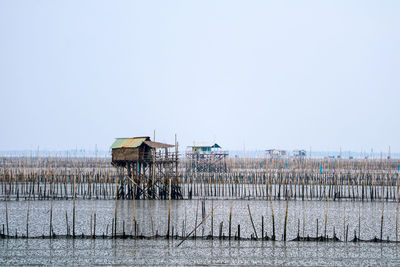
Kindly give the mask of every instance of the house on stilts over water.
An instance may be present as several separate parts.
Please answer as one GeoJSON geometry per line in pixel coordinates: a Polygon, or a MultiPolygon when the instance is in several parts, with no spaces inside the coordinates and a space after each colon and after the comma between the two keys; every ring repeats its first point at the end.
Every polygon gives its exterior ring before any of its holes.
{"type": "Polygon", "coordinates": [[[182,199],[181,189],[178,180],[178,148],[176,139],[174,145],[151,141],[150,137],[144,137],[122,138],[117,138],[111,146],[112,152],[112,165],[118,169],[118,189],[117,198],[122,199],[168,199],[170,192],[172,199],[182,199]]]}
{"type": "Polygon", "coordinates": [[[191,171],[204,172],[223,172],[227,171],[226,159],[229,154],[228,151],[223,151],[221,147],[216,143],[194,143],[194,146],[188,146],[188,150],[186,152],[186,156],[187,162],[186,166],[187,170],[191,171]]]}

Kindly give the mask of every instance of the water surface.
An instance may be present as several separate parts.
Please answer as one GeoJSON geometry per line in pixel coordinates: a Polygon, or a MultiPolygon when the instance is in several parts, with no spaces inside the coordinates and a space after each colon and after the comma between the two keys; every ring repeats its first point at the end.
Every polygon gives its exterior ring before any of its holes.
{"type": "Polygon", "coordinates": [[[398,266],[400,262],[398,246],[392,243],[346,243],[302,242],[268,242],[246,241],[235,242],[210,240],[187,240],[180,247],[176,247],[178,242],[174,240],[124,240],[98,239],[94,240],[82,239],[73,240],[69,239],[56,240],[40,239],[11,239],[7,240],[0,240],[0,265],[134,265],[246,265],[322,266],[360,266],[375,265],[398,266]]]}

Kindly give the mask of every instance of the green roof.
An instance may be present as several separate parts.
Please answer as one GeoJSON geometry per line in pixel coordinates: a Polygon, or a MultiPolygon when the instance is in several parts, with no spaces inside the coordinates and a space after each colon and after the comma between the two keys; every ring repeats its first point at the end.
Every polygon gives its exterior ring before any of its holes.
{"type": "Polygon", "coordinates": [[[192,146],[188,146],[194,148],[203,148],[207,147],[208,148],[222,148],[216,143],[196,143],[192,146]]]}
{"type": "Polygon", "coordinates": [[[111,149],[118,148],[134,148],[138,147],[145,141],[151,139],[148,137],[136,137],[132,138],[117,138],[111,146],[111,149]]]}

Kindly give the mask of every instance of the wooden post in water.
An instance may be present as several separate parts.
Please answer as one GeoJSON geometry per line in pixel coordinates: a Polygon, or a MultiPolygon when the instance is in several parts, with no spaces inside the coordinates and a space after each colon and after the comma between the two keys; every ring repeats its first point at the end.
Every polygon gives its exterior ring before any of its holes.
{"type": "Polygon", "coordinates": [[[169,200],[168,215],[168,222],[167,237],[169,240],[170,232],[170,223],[171,207],[171,177],[169,180],[169,200]]]}
{"type": "Polygon", "coordinates": [[[380,239],[382,242],[383,238],[383,230],[384,214],[384,198],[382,194],[382,211],[381,220],[380,235],[380,239]]]}
{"type": "Polygon", "coordinates": [[[324,235],[325,240],[327,237],[327,227],[328,213],[329,203],[329,199],[327,196],[326,201],[326,207],[325,218],[325,222],[324,235]]]}
{"type": "Polygon", "coordinates": [[[70,233],[69,232],[69,228],[68,215],[66,210],[65,214],[66,222],[66,236],[68,237],[70,233]]]}
{"type": "Polygon", "coordinates": [[[28,207],[27,211],[26,226],[26,236],[28,239],[29,235],[29,218],[30,204],[30,200],[28,200],[28,207]]]}
{"type": "Polygon", "coordinates": [[[213,232],[214,228],[213,226],[214,220],[214,209],[213,200],[210,202],[212,202],[212,206],[211,210],[212,208],[211,215],[211,238],[213,238],[214,234],[213,236],[214,230],[213,232]]]}
{"type": "Polygon", "coordinates": [[[346,211],[344,206],[344,214],[343,229],[343,238],[344,240],[342,241],[347,242],[346,238],[345,237],[345,233],[346,219],[346,211]]]}
{"type": "Polygon", "coordinates": [[[397,173],[397,183],[396,198],[397,196],[396,202],[397,200],[396,209],[396,244],[398,241],[398,226],[399,204],[399,185],[400,187],[399,180],[399,173],[397,173]]]}
{"type": "Polygon", "coordinates": [[[300,240],[300,220],[298,217],[298,227],[297,236],[297,240],[300,240]]]}
{"type": "Polygon", "coordinates": [[[359,207],[358,216],[359,217],[358,224],[358,237],[359,241],[361,238],[361,234],[360,236],[361,230],[361,222],[360,213],[361,215],[360,211],[360,207],[361,207],[359,203],[359,207]]]}
{"type": "MultiPolygon", "coordinates": [[[[196,207],[195,222],[195,227],[197,224],[198,214],[199,200],[198,198],[196,207]]],[[[194,231],[194,237],[196,240],[197,232],[197,226],[194,231]]]]}
{"type": "Polygon", "coordinates": [[[52,221],[53,205],[53,197],[51,200],[50,212],[49,225],[49,235],[51,238],[53,230],[52,221]]]}
{"type": "Polygon", "coordinates": [[[399,198],[397,195],[396,212],[396,225],[395,229],[396,233],[395,232],[396,240],[396,244],[398,241],[398,225],[399,209],[399,198]]]}
{"type": "Polygon", "coordinates": [[[231,238],[231,231],[232,215],[232,203],[231,201],[230,207],[229,222],[229,230],[228,228],[229,241],[231,238]]]}
{"type": "Polygon", "coordinates": [[[270,198],[271,209],[272,225],[272,235],[271,239],[275,241],[276,240],[275,229],[274,209],[273,208],[272,201],[270,198]]]}
{"type": "Polygon", "coordinates": [[[77,176],[73,175],[73,238],[75,238],[75,224],[76,216],[75,211],[76,213],[75,207],[76,191],[76,177],[77,176]]]}
{"type": "Polygon", "coordinates": [[[223,225],[223,221],[221,221],[219,229],[219,239],[222,239],[222,233],[223,225]]]}
{"type": "Polygon", "coordinates": [[[302,233],[302,237],[304,241],[305,235],[305,216],[306,218],[305,213],[305,202],[302,202],[303,206],[303,222],[302,233]]]}
{"type": "Polygon", "coordinates": [[[256,229],[254,225],[253,219],[251,213],[251,211],[248,203],[248,210],[250,218],[254,232],[256,240],[258,240],[258,237],[256,229]]]}
{"type": "Polygon", "coordinates": [[[286,209],[285,213],[284,228],[284,241],[286,241],[287,227],[288,210],[289,197],[290,196],[286,196],[287,200],[286,201],[286,209]]]}
{"type": "Polygon", "coordinates": [[[93,236],[93,230],[92,232],[93,224],[93,197],[91,200],[90,218],[90,235],[93,236]]]}
{"type": "Polygon", "coordinates": [[[92,238],[95,238],[96,236],[96,213],[94,213],[94,221],[93,234],[92,238]]]}
{"type": "Polygon", "coordinates": [[[114,222],[115,218],[113,216],[111,224],[111,237],[114,238],[114,224],[115,226],[114,222]]]}
{"type": "Polygon", "coordinates": [[[261,225],[262,231],[261,240],[264,241],[264,216],[261,217],[262,220],[261,225]]]}
{"type": "Polygon", "coordinates": [[[5,200],[6,206],[6,223],[7,237],[9,237],[9,231],[8,216],[8,204],[7,195],[6,198],[6,202],[5,200]]]}
{"type": "Polygon", "coordinates": [[[114,219],[113,224],[114,222],[113,229],[113,235],[114,239],[116,237],[117,229],[117,216],[118,200],[118,188],[119,178],[117,175],[115,185],[115,204],[114,219]]]}

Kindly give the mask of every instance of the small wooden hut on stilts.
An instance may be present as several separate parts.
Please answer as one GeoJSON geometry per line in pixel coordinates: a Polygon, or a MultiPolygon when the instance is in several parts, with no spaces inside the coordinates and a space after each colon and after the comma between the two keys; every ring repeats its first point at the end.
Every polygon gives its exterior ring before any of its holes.
{"type": "Polygon", "coordinates": [[[117,198],[122,199],[167,199],[169,195],[169,183],[171,183],[171,199],[182,199],[181,189],[178,180],[178,153],[177,142],[173,145],[151,141],[149,137],[135,137],[133,138],[117,138],[111,146],[112,152],[112,165],[118,169],[119,179],[117,198]]]}
{"type": "Polygon", "coordinates": [[[186,152],[186,156],[188,164],[186,169],[193,172],[226,172],[227,170],[226,159],[229,155],[228,151],[223,151],[220,146],[216,143],[212,143],[208,144],[198,144],[188,147],[189,151],[186,152]]]}

